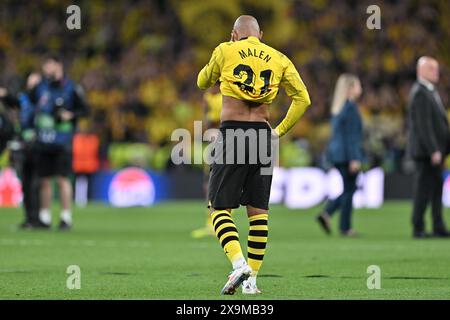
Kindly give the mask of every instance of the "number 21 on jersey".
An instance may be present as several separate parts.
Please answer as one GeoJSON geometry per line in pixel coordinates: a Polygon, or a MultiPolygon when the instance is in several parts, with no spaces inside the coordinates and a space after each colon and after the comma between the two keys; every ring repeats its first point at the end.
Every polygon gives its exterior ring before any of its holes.
{"type": "Polygon", "coordinates": [[[271,91],[269,87],[273,73],[272,70],[268,69],[260,72],[259,77],[263,82],[263,86],[259,88],[255,88],[255,74],[253,70],[250,66],[244,64],[240,64],[234,68],[233,73],[235,78],[240,79],[233,82],[236,85],[242,90],[254,96],[262,96],[271,91]]]}

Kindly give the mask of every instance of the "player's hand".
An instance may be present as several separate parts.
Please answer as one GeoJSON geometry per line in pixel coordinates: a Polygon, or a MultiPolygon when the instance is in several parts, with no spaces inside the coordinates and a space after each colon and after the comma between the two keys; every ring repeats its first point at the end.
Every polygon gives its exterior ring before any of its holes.
{"type": "Polygon", "coordinates": [[[60,118],[64,121],[69,121],[73,119],[74,117],[74,116],[73,112],[66,110],[62,110],[60,113],[60,118]]]}
{"type": "Polygon", "coordinates": [[[0,87],[0,98],[2,98],[6,96],[7,94],[7,89],[2,87],[0,87]]]}
{"type": "Polygon", "coordinates": [[[270,138],[272,142],[276,142],[279,143],[280,136],[278,134],[274,129],[271,129],[271,136],[270,138]]]}
{"type": "Polygon", "coordinates": [[[353,174],[354,174],[358,173],[361,169],[361,162],[357,160],[352,160],[349,165],[349,171],[353,174]]]}
{"type": "Polygon", "coordinates": [[[28,90],[30,90],[37,86],[41,81],[41,75],[38,73],[31,73],[27,79],[27,84],[26,86],[28,90]]]}
{"type": "Polygon", "coordinates": [[[280,138],[278,134],[275,129],[274,130],[268,120],[265,120],[265,121],[268,125],[271,130],[271,139],[278,139],[280,138]]]}
{"type": "Polygon", "coordinates": [[[431,156],[431,163],[436,166],[441,165],[442,161],[442,155],[440,151],[438,151],[434,152],[431,156]]]}

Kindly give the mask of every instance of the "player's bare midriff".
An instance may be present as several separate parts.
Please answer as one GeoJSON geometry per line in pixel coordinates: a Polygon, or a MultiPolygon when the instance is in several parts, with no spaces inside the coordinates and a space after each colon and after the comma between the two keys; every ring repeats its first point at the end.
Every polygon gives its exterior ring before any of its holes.
{"type": "Polygon", "coordinates": [[[244,101],[231,97],[227,96],[223,96],[222,104],[221,121],[228,121],[232,120],[237,121],[260,122],[267,122],[269,119],[269,104],[261,104],[248,101],[244,101]]]}

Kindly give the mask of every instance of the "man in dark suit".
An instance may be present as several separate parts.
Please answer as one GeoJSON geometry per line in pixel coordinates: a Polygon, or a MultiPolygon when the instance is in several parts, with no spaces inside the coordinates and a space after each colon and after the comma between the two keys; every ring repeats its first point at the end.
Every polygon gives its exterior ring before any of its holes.
{"type": "Polygon", "coordinates": [[[423,57],[418,60],[417,69],[417,80],[411,90],[408,111],[409,141],[409,151],[416,164],[413,209],[413,236],[417,238],[427,237],[424,224],[424,215],[429,201],[431,200],[433,224],[433,236],[440,237],[449,237],[450,233],[446,229],[442,214],[443,170],[443,162],[449,150],[450,132],[446,112],[438,92],[435,87],[439,79],[439,63],[431,57],[423,57]]]}

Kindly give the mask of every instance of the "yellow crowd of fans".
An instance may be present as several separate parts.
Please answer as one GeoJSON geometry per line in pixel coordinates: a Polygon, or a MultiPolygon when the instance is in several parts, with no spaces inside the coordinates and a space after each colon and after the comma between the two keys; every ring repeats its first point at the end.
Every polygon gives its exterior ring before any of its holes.
{"type": "MultiPolygon", "coordinates": [[[[160,148],[167,144],[172,131],[177,128],[193,129],[193,121],[203,119],[202,94],[196,87],[196,76],[201,67],[206,63],[213,48],[220,42],[229,40],[232,23],[237,16],[246,12],[257,17],[264,32],[264,41],[286,53],[298,68],[310,92],[312,107],[290,135],[292,139],[305,139],[309,155],[306,159],[317,162],[329,133],[329,106],[334,83],[339,73],[346,71],[360,75],[364,89],[362,102],[364,119],[371,134],[368,144],[381,159],[392,149],[402,149],[404,145],[404,114],[409,88],[414,79],[416,58],[425,54],[434,56],[441,62],[443,78],[439,87],[445,105],[449,103],[450,81],[450,3],[445,0],[417,1],[378,1],[381,11],[381,30],[370,30],[366,27],[367,9],[372,1],[292,0],[239,0],[105,1],[78,1],[82,14],[82,30],[68,30],[65,26],[65,9],[72,2],[51,0],[22,2],[6,0],[1,3],[0,36],[0,85],[20,88],[27,74],[37,69],[42,58],[50,52],[60,54],[67,63],[69,76],[83,84],[93,117],[81,124],[83,129],[95,132],[100,136],[103,145],[119,142],[135,142],[146,143],[152,148],[160,148]]],[[[286,110],[289,101],[281,93],[272,107],[272,122],[276,124],[286,110]]]]}

